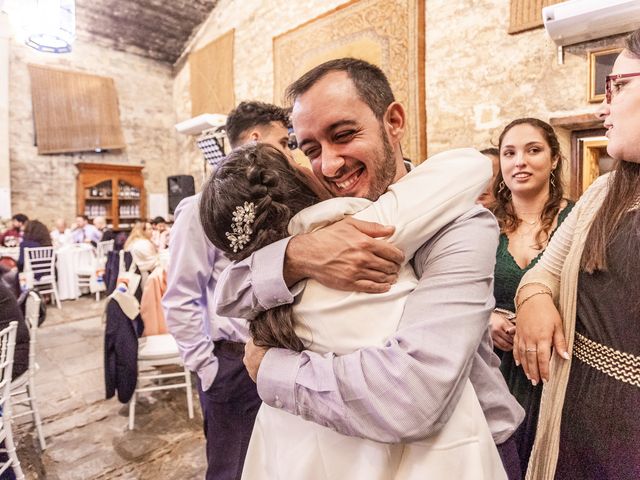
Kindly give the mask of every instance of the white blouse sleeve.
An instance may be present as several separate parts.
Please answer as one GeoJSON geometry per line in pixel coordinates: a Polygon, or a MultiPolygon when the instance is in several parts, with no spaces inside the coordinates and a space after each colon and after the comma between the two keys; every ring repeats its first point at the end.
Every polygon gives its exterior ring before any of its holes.
{"type": "Polygon", "coordinates": [[[391,186],[387,192],[369,206],[353,216],[358,219],[377,222],[386,225],[394,225],[396,230],[389,240],[404,252],[407,261],[411,259],[416,251],[420,247],[443,227],[457,218],[474,206],[478,197],[485,189],[492,176],[491,160],[474,149],[465,148],[447,151],[431,157],[391,186]]]}

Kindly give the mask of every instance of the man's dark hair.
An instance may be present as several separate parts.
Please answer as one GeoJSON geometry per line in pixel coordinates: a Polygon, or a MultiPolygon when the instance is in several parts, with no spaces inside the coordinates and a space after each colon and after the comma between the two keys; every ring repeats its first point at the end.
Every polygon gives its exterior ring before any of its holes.
{"type": "Polygon", "coordinates": [[[289,102],[293,103],[295,99],[306,92],[321,79],[326,75],[332,72],[346,72],[353,83],[361,100],[368,105],[378,119],[382,119],[389,105],[395,101],[391,87],[387,78],[383,71],[378,67],[363,60],[352,58],[343,58],[325,62],[309,71],[289,86],[286,91],[286,97],[289,102]]]}
{"type": "Polygon", "coordinates": [[[271,104],[255,101],[246,101],[241,103],[233,110],[228,114],[225,130],[230,143],[233,148],[237,147],[241,140],[242,135],[248,130],[257,126],[267,126],[272,122],[279,122],[285,127],[289,127],[290,123],[289,118],[289,110],[271,104]]]}
{"type": "Polygon", "coordinates": [[[22,223],[23,224],[27,222],[29,220],[27,216],[23,214],[15,214],[11,219],[22,223]]]}
{"type": "Polygon", "coordinates": [[[495,147],[490,147],[479,151],[484,155],[491,155],[496,157],[500,157],[499,149],[495,147]]]}
{"type": "Polygon", "coordinates": [[[154,218],[149,222],[152,225],[156,225],[162,223],[166,223],[165,219],[161,216],[158,216],[154,218]]]}

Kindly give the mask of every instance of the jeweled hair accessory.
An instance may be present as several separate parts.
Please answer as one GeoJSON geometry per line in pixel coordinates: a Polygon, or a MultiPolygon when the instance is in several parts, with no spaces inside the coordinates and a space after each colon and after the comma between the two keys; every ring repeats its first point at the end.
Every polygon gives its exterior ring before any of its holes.
{"type": "Polygon", "coordinates": [[[234,253],[243,249],[245,245],[249,243],[251,234],[253,233],[251,226],[255,219],[255,204],[252,202],[244,202],[244,206],[237,206],[233,214],[233,222],[231,226],[232,232],[226,232],[225,235],[230,241],[230,246],[233,250],[234,253]]]}

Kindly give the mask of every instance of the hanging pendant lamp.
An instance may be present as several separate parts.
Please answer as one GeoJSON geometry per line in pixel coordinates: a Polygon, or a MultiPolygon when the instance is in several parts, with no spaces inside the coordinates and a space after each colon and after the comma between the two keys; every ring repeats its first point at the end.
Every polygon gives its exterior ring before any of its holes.
{"type": "Polygon", "coordinates": [[[71,51],[73,42],[75,38],[75,0],[31,0],[32,4],[25,43],[38,51],[50,53],[67,53],[71,51]]]}

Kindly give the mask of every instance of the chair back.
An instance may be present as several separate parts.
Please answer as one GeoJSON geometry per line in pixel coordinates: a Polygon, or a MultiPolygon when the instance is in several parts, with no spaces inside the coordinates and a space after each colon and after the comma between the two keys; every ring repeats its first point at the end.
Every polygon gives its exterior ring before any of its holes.
{"type": "MultiPolygon", "coordinates": [[[[11,395],[10,391],[11,387],[12,373],[17,326],[17,322],[13,321],[4,329],[0,333],[0,408],[6,412],[6,404],[11,395]]],[[[4,425],[0,421],[0,425],[4,428],[4,425]]]]}
{"type": "Polygon", "coordinates": [[[38,277],[48,275],[55,276],[55,254],[53,246],[47,247],[25,248],[25,270],[30,270],[37,279],[38,277]]]}
{"type": "Polygon", "coordinates": [[[33,374],[35,374],[36,364],[36,353],[37,333],[39,321],[41,299],[39,295],[33,291],[29,291],[26,301],[25,308],[25,321],[29,334],[30,339],[29,346],[29,371],[33,374]]]}
{"type": "Polygon", "coordinates": [[[98,242],[96,249],[97,256],[98,260],[106,258],[108,253],[114,250],[114,246],[115,240],[110,240],[98,242]]]}

